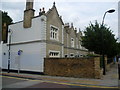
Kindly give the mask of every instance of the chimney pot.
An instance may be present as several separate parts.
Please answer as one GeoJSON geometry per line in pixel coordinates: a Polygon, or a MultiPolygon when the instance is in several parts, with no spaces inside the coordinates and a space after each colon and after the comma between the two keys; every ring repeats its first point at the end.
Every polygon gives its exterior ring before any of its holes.
{"type": "Polygon", "coordinates": [[[43,9],[42,13],[45,13],[45,8],[43,6],[42,10],[43,9]]]}
{"type": "Polygon", "coordinates": [[[73,28],[73,23],[71,23],[71,28],[73,28]]]}
{"type": "Polygon", "coordinates": [[[40,7],[40,11],[41,13],[41,9],[40,7]]]}

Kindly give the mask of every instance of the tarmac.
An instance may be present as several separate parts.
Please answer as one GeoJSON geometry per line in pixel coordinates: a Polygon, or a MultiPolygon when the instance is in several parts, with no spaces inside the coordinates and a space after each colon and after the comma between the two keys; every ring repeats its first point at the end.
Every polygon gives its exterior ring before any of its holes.
{"type": "Polygon", "coordinates": [[[111,66],[109,71],[105,73],[107,74],[106,75],[102,75],[104,76],[100,79],[81,78],[67,77],[53,76],[41,75],[33,74],[19,73],[20,74],[11,72],[10,73],[4,72],[1,73],[1,75],[6,76],[14,77],[18,78],[22,78],[34,80],[38,80],[46,82],[53,83],[68,85],[79,86],[87,87],[100,88],[120,88],[120,80],[118,78],[118,64],[116,64],[118,63],[114,64],[111,66]]]}

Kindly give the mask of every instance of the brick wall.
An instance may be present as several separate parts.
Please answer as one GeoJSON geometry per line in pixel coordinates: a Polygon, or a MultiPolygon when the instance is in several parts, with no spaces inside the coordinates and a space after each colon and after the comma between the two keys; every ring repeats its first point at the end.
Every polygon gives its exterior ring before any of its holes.
{"type": "Polygon", "coordinates": [[[48,75],[55,76],[63,76],[74,77],[89,78],[101,78],[100,62],[100,58],[98,57],[93,57],[91,58],[45,58],[44,63],[45,67],[44,68],[44,73],[48,75]]]}

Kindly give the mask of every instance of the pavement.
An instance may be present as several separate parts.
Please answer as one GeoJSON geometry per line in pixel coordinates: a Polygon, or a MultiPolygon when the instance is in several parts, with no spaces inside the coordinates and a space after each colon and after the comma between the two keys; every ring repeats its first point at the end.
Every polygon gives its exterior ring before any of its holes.
{"type": "Polygon", "coordinates": [[[101,79],[97,79],[83,78],[78,78],[68,77],[52,76],[43,75],[31,74],[21,73],[17,74],[19,73],[15,73],[9,72],[11,73],[3,72],[1,74],[1,75],[6,76],[14,77],[18,78],[22,78],[34,80],[38,80],[51,83],[58,84],[66,85],[81,86],[86,87],[101,88],[116,88],[120,87],[120,80],[118,80],[118,64],[116,63],[117,64],[113,64],[108,72],[106,72],[106,76],[105,74],[101,79]]]}

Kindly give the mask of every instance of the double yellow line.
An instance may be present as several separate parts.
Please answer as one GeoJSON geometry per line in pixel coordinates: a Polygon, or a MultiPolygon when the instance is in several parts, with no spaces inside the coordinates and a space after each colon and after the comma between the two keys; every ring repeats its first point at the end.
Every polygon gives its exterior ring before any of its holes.
{"type": "Polygon", "coordinates": [[[0,77],[4,77],[9,78],[22,80],[35,81],[45,82],[52,83],[65,85],[76,86],[85,87],[98,88],[115,88],[115,89],[119,87],[112,87],[106,86],[102,86],[88,85],[83,85],[77,84],[65,83],[57,82],[45,80],[34,80],[21,78],[16,77],[4,76],[0,76],[0,77]]]}

